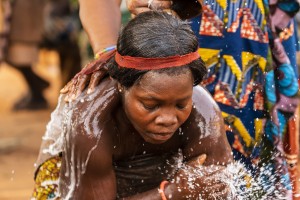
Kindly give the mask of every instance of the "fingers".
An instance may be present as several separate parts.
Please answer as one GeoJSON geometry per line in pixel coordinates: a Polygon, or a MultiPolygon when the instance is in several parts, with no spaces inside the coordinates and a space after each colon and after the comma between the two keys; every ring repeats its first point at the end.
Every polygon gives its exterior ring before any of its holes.
{"type": "Polygon", "coordinates": [[[134,17],[139,14],[147,11],[150,11],[151,9],[147,7],[142,7],[144,8],[135,8],[134,10],[130,11],[134,17]]]}
{"type": "Polygon", "coordinates": [[[155,7],[155,8],[163,10],[163,9],[167,9],[171,8],[171,7],[173,3],[171,0],[127,0],[127,5],[128,9],[135,10],[133,9],[144,7],[155,7]]]}
{"type": "Polygon", "coordinates": [[[205,161],[207,157],[206,154],[203,154],[199,156],[197,160],[198,160],[199,165],[202,165],[205,161]]]}
{"type": "Polygon", "coordinates": [[[231,193],[231,191],[228,185],[229,184],[223,183],[217,183],[219,184],[215,184],[209,188],[208,196],[204,199],[227,199],[227,197],[229,197],[231,193]]]}
{"type": "Polygon", "coordinates": [[[88,87],[87,94],[88,94],[92,93],[97,85],[99,84],[100,80],[102,80],[102,79],[106,73],[107,72],[100,71],[96,71],[98,72],[95,72],[92,74],[90,82],[88,87]]]}
{"type": "Polygon", "coordinates": [[[72,101],[76,99],[83,91],[86,87],[87,83],[90,78],[90,75],[83,75],[79,80],[77,83],[76,87],[75,88],[74,94],[72,96],[72,101]]]}
{"type": "Polygon", "coordinates": [[[192,167],[198,167],[202,165],[203,165],[203,164],[205,161],[207,157],[206,154],[203,154],[195,158],[190,160],[190,161],[187,162],[187,166],[188,165],[192,167]]]}
{"type": "MultiPolygon", "coordinates": [[[[226,182],[229,181],[233,178],[231,177],[230,177],[225,173],[215,173],[208,176],[201,181],[200,186],[204,192],[204,193],[201,194],[208,194],[208,197],[225,197],[229,195],[231,191],[230,188],[229,184],[226,182]]],[[[204,198],[207,199],[211,199],[209,198],[204,198]]]]}
{"type": "Polygon", "coordinates": [[[162,10],[164,11],[171,15],[175,16],[179,18],[178,14],[173,10],[171,9],[166,9],[162,10]]]}
{"type": "Polygon", "coordinates": [[[152,10],[158,10],[171,9],[172,4],[173,4],[171,0],[127,0],[127,7],[130,12],[135,15],[140,14],[140,13],[152,10]]]}
{"type": "Polygon", "coordinates": [[[64,100],[66,102],[70,102],[76,99],[83,91],[86,87],[89,82],[89,84],[87,94],[89,94],[93,92],[95,88],[106,74],[107,74],[107,70],[104,66],[102,69],[98,71],[94,71],[91,75],[89,74],[84,74],[82,73],[75,76],[60,92],[63,94],[67,94],[64,100]]]}
{"type": "Polygon", "coordinates": [[[68,82],[67,85],[64,86],[60,91],[61,94],[66,94],[69,90],[71,86],[72,82],[72,80],[68,82]]]}
{"type": "Polygon", "coordinates": [[[150,3],[152,4],[148,4],[148,7],[152,9],[153,10],[158,10],[171,9],[172,3],[173,5],[172,1],[168,0],[154,0],[150,3]]]}
{"type": "Polygon", "coordinates": [[[64,100],[66,102],[70,102],[76,99],[82,92],[85,88],[88,81],[90,77],[89,75],[82,74],[77,76],[76,76],[68,83],[68,87],[67,94],[64,100]]]}
{"type": "Polygon", "coordinates": [[[75,76],[70,82],[71,82],[71,83],[68,89],[67,95],[65,97],[64,101],[67,102],[71,102],[71,99],[73,98],[71,98],[74,93],[74,91],[76,87],[78,81],[78,77],[75,76]]]}

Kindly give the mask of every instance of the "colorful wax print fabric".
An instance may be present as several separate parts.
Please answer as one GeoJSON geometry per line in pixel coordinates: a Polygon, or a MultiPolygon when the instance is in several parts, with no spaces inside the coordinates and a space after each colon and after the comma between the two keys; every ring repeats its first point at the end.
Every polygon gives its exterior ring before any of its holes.
{"type": "Polygon", "coordinates": [[[59,193],[58,189],[59,181],[59,177],[61,165],[61,157],[59,156],[54,156],[47,160],[41,164],[36,172],[34,190],[32,195],[31,200],[59,200],[59,193]]]}
{"type": "Polygon", "coordinates": [[[287,27],[283,30],[277,33],[279,39],[285,48],[280,50],[285,51],[291,61],[278,66],[273,62],[270,49],[270,42],[274,43],[274,38],[269,29],[268,3],[261,0],[237,0],[233,1],[217,0],[205,0],[203,4],[203,14],[192,21],[192,27],[199,39],[199,52],[208,67],[208,77],[203,83],[210,92],[222,110],[228,138],[233,150],[235,159],[243,162],[250,169],[257,173],[257,166],[271,164],[270,170],[274,173],[280,168],[281,181],[286,189],[291,190],[283,149],[283,139],[287,129],[288,122],[293,113],[275,112],[279,123],[274,122],[272,114],[280,95],[289,98],[294,98],[298,91],[296,59],[297,42],[294,21],[291,19],[287,27]],[[279,73],[283,76],[278,77],[279,73]]]}

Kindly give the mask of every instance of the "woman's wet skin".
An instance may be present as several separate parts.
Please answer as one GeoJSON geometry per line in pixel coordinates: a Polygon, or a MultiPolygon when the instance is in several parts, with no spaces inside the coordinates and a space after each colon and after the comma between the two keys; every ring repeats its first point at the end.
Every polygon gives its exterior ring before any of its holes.
{"type": "MultiPolygon", "coordinates": [[[[106,100],[102,102],[112,102],[102,106],[94,103],[96,101],[78,101],[76,106],[79,113],[93,112],[92,116],[96,115],[96,112],[100,112],[98,120],[93,120],[93,124],[85,122],[92,121],[86,118],[82,119],[77,116],[76,122],[80,122],[77,127],[84,133],[87,124],[94,128],[92,132],[96,138],[101,132],[101,140],[108,138],[114,147],[113,153],[116,158],[124,158],[132,152],[136,153],[164,151],[162,146],[175,150],[182,146],[182,137],[179,137],[179,127],[183,133],[192,150],[188,152],[189,157],[197,156],[197,149],[201,149],[201,153],[215,154],[212,143],[219,144],[219,138],[226,139],[224,130],[220,130],[223,124],[218,108],[210,96],[204,89],[199,86],[193,88],[193,79],[190,71],[188,70],[177,75],[171,75],[163,73],[151,72],[146,73],[137,84],[128,89],[122,88],[123,92],[119,94],[115,81],[108,80],[104,81],[98,87],[98,93],[96,90],[94,99],[101,99],[106,91],[111,91],[114,87],[114,92],[109,101],[106,100]],[[91,106],[92,104],[100,106],[99,107],[91,106]],[[136,149],[139,145],[143,148],[136,149]],[[220,134],[224,132],[224,137],[220,134]],[[99,121],[102,123],[94,124],[99,121]],[[107,121],[105,124],[101,122],[107,121]]],[[[215,158],[207,157],[208,161],[215,158]]],[[[92,134],[87,133],[89,139],[92,134]]],[[[219,151],[216,153],[222,155],[219,151]]],[[[227,156],[222,160],[229,158],[227,156]]],[[[225,150],[228,147],[224,146],[225,150]]]]}
{"type": "MultiPolygon", "coordinates": [[[[223,130],[211,128],[217,126],[222,128],[222,122],[218,108],[211,102],[211,98],[207,92],[199,86],[193,87],[193,80],[191,72],[187,70],[183,73],[175,75],[170,75],[165,73],[149,72],[144,75],[137,84],[128,89],[123,88],[123,92],[119,93],[116,82],[109,79],[104,80],[97,88],[93,100],[89,101],[80,101],[75,102],[77,116],[73,116],[73,122],[75,132],[71,133],[73,143],[70,149],[66,149],[66,156],[72,157],[72,151],[76,152],[75,163],[82,161],[76,159],[82,158],[88,165],[81,182],[87,182],[94,185],[103,189],[102,180],[103,175],[109,183],[114,183],[115,177],[113,167],[113,162],[120,160],[127,160],[139,155],[159,155],[171,152],[177,152],[181,148],[185,161],[194,158],[202,154],[206,154],[207,158],[204,165],[231,162],[230,148],[226,140],[226,134],[216,133],[223,130]],[[200,121],[205,128],[202,130],[199,126],[200,121]],[[83,116],[91,116],[91,120],[87,118],[83,116]],[[85,113],[91,112],[91,114],[85,115],[85,113]],[[87,130],[87,124],[90,124],[87,130]]],[[[86,196],[89,190],[82,185],[78,195],[86,196]]],[[[110,184],[105,190],[115,191],[114,184],[110,184]]],[[[63,163],[62,168],[62,174],[67,170],[68,166],[63,163]]],[[[100,190],[95,193],[103,195],[100,190]]],[[[62,176],[62,180],[70,178],[62,176]]],[[[162,175],[162,180],[167,175],[162,175]]],[[[166,164],[166,168],[171,167],[166,164]]],[[[61,187],[65,189],[67,185],[61,187]]]]}
{"type": "Polygon", "coordinates": [[[186,120],[189,117],[192,107],[193,80],[191,71],[187,70],[183,73],[178,75],[171,75],[154,72],[150,72],[144,75],[140,81],[132,87],[123,91],[123,103],[126,115],[136,130],[146,142],[157,144],[163,143],[170,139],[176,131],[186,120]]]}

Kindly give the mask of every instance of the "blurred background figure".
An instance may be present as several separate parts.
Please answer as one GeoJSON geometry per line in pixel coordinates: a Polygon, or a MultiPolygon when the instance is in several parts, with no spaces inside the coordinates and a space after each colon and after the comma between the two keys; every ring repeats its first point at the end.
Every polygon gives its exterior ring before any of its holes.
{"type": "Polygon", "coordinates": [[[80,23],[78,17],[78,8],[76,2],[67,0],[50,0],[46,1],[32,0],[18,0],[12,1],[2,0],[1,3],[2,12],[0,20],[1,21],[0,60],[5,62],[20,72],[24,78],[28,87],[28,92],[13,104],[13,111],[24,110],[34,110],[45,109],[49,106],[44,94],[45,89],[50,86],[49,82],[43,78],[36,72],[34,68],[38,61],[39,57],[39,50],[43,48],[56,51],[59,59],[59,66],[61,74],[60,81],[63,85],[71,79],[81,68],[81,59],[80,50],[78,44],[78,34],[80,30],[80,23]]]}
{"type": "Polygon", "coordinates": [[[6,34],[7,44],[1,61],[5,61],[11,66],[18,70],[24,78],[28,86],[28,92],[17,101],[13,106],[13,110],[21,110],[28,109],[33,110],[40,109],[44,109],[48,107],[48,103],[43,95],[43,91],[49,86],[49,83],[34,72],[32,68],[38,59],[38,46],[42,38],[43,28],[43,17],[44,1],[34,0],[16,0],[6,5],[7,7],[11,6],[11,15],[6,17],[10,19],[5,21],[6,26],[10,28],[6,34]]]}
{"type": "Polygon", "coordinates": [[[78,5],[76,1],[52,0],[0,0],[0,112],[0,200],[13,200],[28,199],[32,191],[34,164],[39,148],[41,137],[44,133],[46,124],[48,122],[52,106],[57,103],[56,102],[60,86],[80,68],[81,57],[78,53],[79,49],[77,43],[80,26],[79,20],[75,18],[79,15],[76,10],[78,5]],[[49,65],[42,64],[42,59],[47,59],[49,65]],[[60,24],[55,27],[54,22],[60,24]]]}
{"type": "Polygon", "coordinates": [[[7,45],[7,40],[6,38],[9,32],[9,20],[11,13],[11,8],[9,0],[1,0],[0,3],[0,61],[3,60],[4,54],[5,49],[7,45]]]}
{"type": "Polygon", "coordinates": [[[40,46],[42,48],[44,48],[57,51],[59,58],[59,65],[61,73],[61,82],[62,86],[66,84],[81,68],[81,60],[80,49],[78,43],[78,39],[79,33],[81,28],[78,13],[78,5],[75,1],[65,0],[48,0],[46,3],[44,17],[45,17],[44,26],[44,30],[43,39],[40,46]]]}

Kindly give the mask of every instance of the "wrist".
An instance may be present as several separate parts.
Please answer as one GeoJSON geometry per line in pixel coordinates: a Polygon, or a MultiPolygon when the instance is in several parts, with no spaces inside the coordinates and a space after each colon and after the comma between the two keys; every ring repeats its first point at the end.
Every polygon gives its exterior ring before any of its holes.
{"type": "Polygon", "coordinates": [[[186,184],[180,183],[169,182],[169,183],[165,185],[164,191],[165,197],[166,195],[167,200],[175,200],[192,199],[196,199],[197,195],[193,189],[186,187],[188,186],[183,186],[186,184]]]}
{"type": "Polygon", "coordinates": [[[163,181],[162,181],[159,188],[159,192],[162,200],[167,200],[167,198],[165,192],[165,188],[168,183],[169,185],[169,182],[165,180],[163,181]]]}
{"type": "MultiPolygon", "coordinates": [[[[178,200],[187,199],[186,197],[188,196],[186,191],[179,186],[177,185],[179,184],[169,182],[169,183],[165,185],[164,192],[165,197],[166,195],[167,200],[178,200]]],[[[161,199],[163,200],[162,197],[161,199]]]]}
{"type": "Polygon", "coordinates": [[[101,49],[95,53],[94,58],[95,59],[97,59],[102,55],[108,52],[112,51],[116,49],[116,45],[110,45],[112,46],[108,46],[106,47],[101,49]]]}

